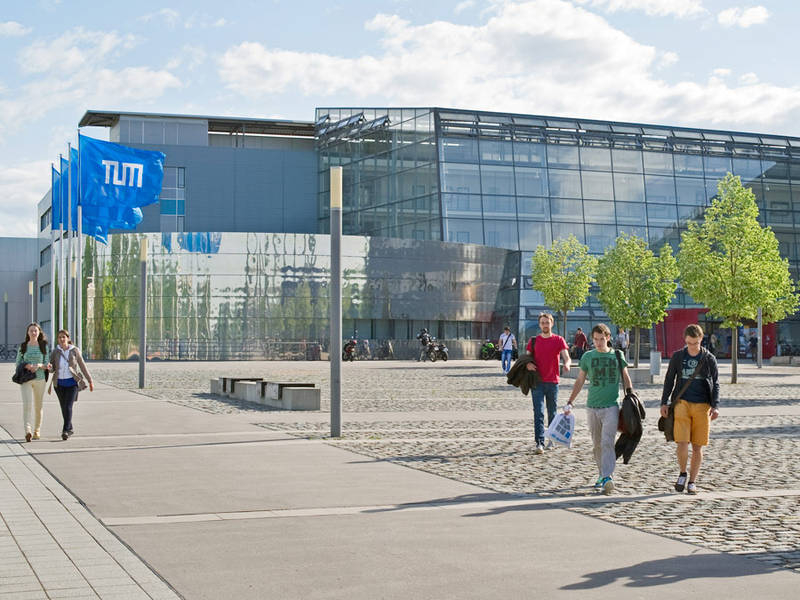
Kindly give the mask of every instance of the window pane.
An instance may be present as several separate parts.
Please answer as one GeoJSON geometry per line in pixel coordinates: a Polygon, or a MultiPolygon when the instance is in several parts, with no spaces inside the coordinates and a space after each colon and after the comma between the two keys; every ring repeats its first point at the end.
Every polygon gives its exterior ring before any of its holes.
{"type": "MultiPolygon", "coordinates": [[[[584,207],[585,221],[588,223],[602,223],[615,224],[615,219],[614,202],[584,200],[584,207]]],[[[587,233],[588,236],[588,228],[587,233]]]]}
{"type": "Polygon", "coordinates": [[[702,206],[706,204],[706,191],[704,181],[701,179],[676,178],[677,198],[678,203],[682,204],[702,206]]]}
{"type": "Polygon", "coordinates": [[[643,203],[638,203],[620,202],[616,204],[616,210],[617,222],[620,224],[628,224],[642,226],[646,223],[645,206],[643,203]]]}
{"type": "Polygon", "coordinates": [[[523,168],[518,166],[515,168],[516,188],[517,195],[534,196],[547,196],[549,191],[547,181],[547,173],[546,169],[536,168],[523,168]]]}
{"type": "Polygon", "coordinates": [[[518,250],[517,224],[516,220],[510,221],[484,220],[485,243],[490,246],[518,250]]]}
{"type": "Polygon", "coordinates": [[[647,202],[666,203],[672,203],[676,202],[675,183],[673,177],[653,175],[646,175],[645,180],[647,202]]]}
{"type": "Polygon", "coordinates": [[[672,175],[673,173],[673,165],[672,154],[663,153],[643,152],[645,174],[646,173],[672,175]]]}
{"type": "Polygon", "coordinates": [[[648,225],[654,226],[667,227],[675,225],[677,222],[677,213],[675,205],[657,204],[647,204],[648,225]]]}
{"type": "Polygon", "coordinates": [[[478,147],[477,140],[470,138],[442,138],[440,144],[440,155],[442,161],[469,162],[478,162],[478,147]]]}
{"type": "Polygon", "coordinates": [[[790,186],[786,184],[781,184],[770,182],[765,182],[764,186],[765,204],[767,209],[789,210],[791,206],[790,186]]]}
{"type": "Polygon", "coordinates": [[[550,222],[539,222],[519,221],[520,250],[535,250],[538,245],[542,245],[548,248],[551,244],[550,222]]]}
{"type": "Polygon", "coordinates": [[[758,179],[761,175],[761,163],[759,159],[732,158],[733,173],[740,176],[743,184],[745,184],[750,181],[758,179]]]}
{"type": "Polygon", "coordinates": [[[550,220],[549,205],[549,200],[545,198],[538,198],[518,197],[517,202],[518,214],[520,218],[531,218],[543,220],[550,220]]]}
{"type": "Polygon", "coordinates": [[[565,239],[569,237],[569,235],[574,235],[581,243],[585,243],[584,225],[581,223],[564,223],[554,222],[552,224],[553,240],[565,239]]]}
{"type": "Polygon", "coordinates": [[[515,191],[513,167],[509,166],[487,165],[481,165],[480,169],[482,190],[484,194],[495,194],[514,195],[515,191]]]}
{"type": "Polygon", "coordinates": [[[442,202],[445,216],[473,216],[480,217],[481,213],[481,196],[477,195],[455,194],[443,194],[442,202]]]}
{"type": "Polygon", "coordinates": [[[517,164],[536,166],[545,166],[545,144],[522,142],[513,142],[514,152],[514,159],[517,164]]]}
{"type": "Polygon", "coordinates": [[[708,204],[714,198],[718,195],[718,186],[719,180],[713,179],[707,179],[705,184],[706,186],[706,193],[708,200],[708,204]]]}
{"type": "Polygon", "coordinates": [[[674,154],[675,173],[679,176],[703,176],[703,163],[701,155],[696,155],[674,154]]]}
{"type": "Polygon", "coordinates": [[[482,162],[500,162],[511,163],[513,158],[513,151],[511,141],[493,140],[480,139],[479,144],[480,153],[482,162]]]}
{"type": "Polygon", "coordinates": [[[609,148],[603,148],[581,147],[580,152],[581,169],[598,170],[611,170],[611,157],[609,148]]]}
{"type": "Polygon", "coordinates": [[[560,221],[574,221],[579,222],[583,221],[582,204],[580,200],[573,200],[552,198],[550,201],[552,219],[560,221]]]}
{"type": "Polygon", "coordinates": [[[484,196],[483,201],[484,217],[512,219],[516,219],[516,204],[514,196],[484,196]]]}
{"type": "Polygon", "coordinates": [[[618,201],[635,202],[644,202],[645,197],[644,192],[644,181],[642,175],[632,175],[628,174],[614,173],[615,196],[618,201]]]}
{"type": "MultiPolygon", "coordinates": [[[[648,237],[647,232],[647,228],[642,225],[618,225],[617,229],[618,235],[624,233],[629,234],[627,235],[635,236],[646,241],[647,241],[648,237]]],[[[643,210],[645,205],[641,205],[643,210]]]]}
{"type": "Polygon", "coordinates": [[[608,246],[612,246],[615,242],[615,227],[606,225],[596,225],[586,224],[586,243],[591,253],[603,253],[608,246]]]}
{"type": "Polygon", "coordinates": [[[678,205],[678,216],[681,226],[685,226],[686,222],[692,220],[700,222],[704,219],[705,207],[701,206],[688,206],[678,205]]]}
{"type": "Polygon", "coordinates": [[[581,190],[580,173],[577,171],[570,171],[550,169],[549,174],[550,195],[558,197],[577,198],[581,198],[581,190]]]}
{"type": "Polygon", "coordinates": [[[583,198],[610,200],[614,200],[614,193],[611,173],[595,172],[582,172],[583,194],[583,198]]]}
{"type": "Polygon", "coordinates": [[[720,178],[723,177],[732,170],[731,164],[731,160],[729,157],[709,156],[703,156],[706,177],[720,178]]]}
{"type": "Polygon", "coordinates": [[[613,149],[612,155],[613,161],[613,166],[615,171],[620,171],[641,173],[643,169],[642,164],[642,155],[641,151],[631,150],[613,149]]]}
{"type": "Polygon", "coordinates": [[[483,244],[483,229],[481,220],[453,219],[448,219],[444,221],[446,241],[465,243],[483,244]]]}
{"type": "Polygon", "coordinates": [[[547,151],[547,157],[548,165],[552,167],[571,168],[575,169],[579,168],[578,147],[576,146],[549,144],[547,151]]]}
{"type": "Polygon", "coordinates": [[[480,193],[480,177],[478,165],[464,164],[444,163],[441,165],[442,187],[443,191],[448,192],[473,193],[480,193]]]}

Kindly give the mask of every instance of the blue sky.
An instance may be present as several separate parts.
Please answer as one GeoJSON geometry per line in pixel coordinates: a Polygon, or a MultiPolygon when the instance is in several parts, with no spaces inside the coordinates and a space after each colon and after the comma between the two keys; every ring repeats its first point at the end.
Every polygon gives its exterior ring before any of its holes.
{"type": "MultiPolygon", "coordinates": [[[[531,0],[457,0],[453,1],[385,0],[338,2],[251,0],[128,3],[60,0],[30,0],[26,3],[3,0],[0,21],[0,203],[0,235],[36,235],[35,205],[49,187],[49,166],[75,137],[78,120],[88,109],[313,120],[315,106],[442,106],[729,129],[800,136],[800,69],[797,62],[796,39],[800,18],[798,0],[531,0]]],[[[105,138],[107,130],[85,130],[88,135],[105,138]]]]}

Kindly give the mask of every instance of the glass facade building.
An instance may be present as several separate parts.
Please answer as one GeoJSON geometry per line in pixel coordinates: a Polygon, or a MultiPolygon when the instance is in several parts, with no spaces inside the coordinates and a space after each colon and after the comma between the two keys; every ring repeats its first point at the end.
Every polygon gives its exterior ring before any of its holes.
{"type": "MultiPolygon", "coordinates": [[[[319,163],[321,231],[326,228],[327,172],[331,166],[343,166],[343,228],[347,234],[384,235],[477,244],[506,249],[517,254],[519,270],[506,281],[516,285],[520,336],[528,336],[536,330],[536,315],[546,307],[530,281],[530,257],[538,245],[550,246],[552,240],[574,235],[598,256],[623,232],[643,237],[655,251],[666,243],[676,251],[688,221],[701,219],[717,191],[717,182],[728,172],[738,175],[756,196],[763,224],[773,228],[797,281],[800,256],[800,138],[610,122],[432,108],[399,109],[319,108],[315,117],[319,163]]],[[[594,298],[570,316],[573,330],[607,318],[594,298]]],[[[786,320],[778,337],[800,339],[800,322],[786,320]]],[[[673,308],[702,308],[679,289],[673,308]]],[[[513,285],[504,293],[513,294],[513,285]]]]}

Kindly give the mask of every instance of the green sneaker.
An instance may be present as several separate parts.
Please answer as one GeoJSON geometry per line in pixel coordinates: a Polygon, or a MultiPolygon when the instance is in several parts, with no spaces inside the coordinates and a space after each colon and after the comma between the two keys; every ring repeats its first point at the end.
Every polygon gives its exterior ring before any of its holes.
{"type": "Polygon", "coordinates": [[[610,495],[614,490],[614,483],[611,477],[606,477],[602,479],[602,493],[605,495],[610,495]]]}
{"type": "Polygon", "coordinates": [[[601,475],[595,482],[593,487],[596,489],[601,489],[603,486],[604,479],[601,475]]]}

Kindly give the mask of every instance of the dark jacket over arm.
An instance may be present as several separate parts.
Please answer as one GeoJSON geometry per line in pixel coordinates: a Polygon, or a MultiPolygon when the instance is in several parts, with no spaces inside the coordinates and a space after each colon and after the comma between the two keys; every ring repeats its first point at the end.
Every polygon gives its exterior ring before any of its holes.
{"type": "Polygon", "coordinates": [[[524,353],[515,362],[510,369],[507,375],[507,383],[514,386],[519,387],[523,395],[527,395],[530,389],[535,388],[539,380],[538,372],[527,370],[526,365],[531,362],[536,363],[531,355],[524,353]]]}

